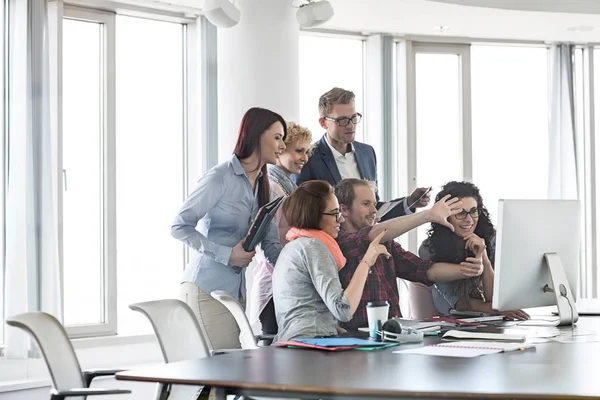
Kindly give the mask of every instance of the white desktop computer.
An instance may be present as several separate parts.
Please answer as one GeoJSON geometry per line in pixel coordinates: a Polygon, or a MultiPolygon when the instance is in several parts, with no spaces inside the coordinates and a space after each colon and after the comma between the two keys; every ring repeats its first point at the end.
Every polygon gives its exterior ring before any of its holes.
{"type": "Polygon", "coordinates": [[[580,202],[576,200],[499,200],[495,263],[495,272],[492,308],[499,311],[557,305],[558,309],[558,319],[535,325],[549,325],[554,326],[572,324],[578,320],[576,302],[580,260],[580,202]]]}

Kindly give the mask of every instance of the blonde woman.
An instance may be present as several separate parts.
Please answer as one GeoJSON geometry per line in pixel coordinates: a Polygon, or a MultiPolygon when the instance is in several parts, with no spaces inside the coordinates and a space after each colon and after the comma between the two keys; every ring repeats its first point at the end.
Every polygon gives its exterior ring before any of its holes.
{"type": "MultiPolygon", "coordinates": [[[[285,139],[286,149],[279,157],[275,165],[268,165],[268,173],[272,199],[282,196],[289,196],[296,189],[296,185],[290,178],[290,174],[299,174],[309,158],[311,147],[311,131],[293,122],[287,122],[287,135],[285,139]]],[[[277,334],[277,324],[272,297],[272,280],[273,266],[267,260],[262,251],[258,251],[258,263],[254,271],[254,278],[251,293],[251,323],[255,325],[260,319],[263,334],[277,334]]],[[[289,229],[281,207],[275,217],[278,225],[280,242],[283,246],[287,242],[285,235],[289,229]]]]}

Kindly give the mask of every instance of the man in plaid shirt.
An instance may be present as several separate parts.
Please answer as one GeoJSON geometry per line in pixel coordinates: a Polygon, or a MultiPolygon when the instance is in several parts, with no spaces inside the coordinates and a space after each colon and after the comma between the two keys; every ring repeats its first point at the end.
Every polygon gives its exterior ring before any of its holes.
{"type": "Polygon", "coordinates": [[[482,259],[471,258],[460,264],[439,263],[423,260],[412,253],[405,250],[393,239],[425,223],[438,223],[453,229],[447,218],[462,211],[462,202],[456,198],[444,197],[430,209],[413,214],[399,217],[377,224],[375,192],[371,182],[357,179],[343,179],[334,189],[340,205],[340,211],[345,220],[341,225],[341,231],[337,241],[347,261],[345,267],[338,272],[343,289],[347,287],[356,269],[366,252],[372,239],[383,230],[387,230],[382,240],[391,255],[390,259],[380,256],[369,272],[360,304],[351,321],[341,326],[348,330],[356,330],[360,327],[368,327],[366,304],[370,301],[387,301],[390,305],[390,317],[400,317],[399,296],[396,277],[432,286],[433,282],[444,282],[481,275],[483,268],[482,259]]]}

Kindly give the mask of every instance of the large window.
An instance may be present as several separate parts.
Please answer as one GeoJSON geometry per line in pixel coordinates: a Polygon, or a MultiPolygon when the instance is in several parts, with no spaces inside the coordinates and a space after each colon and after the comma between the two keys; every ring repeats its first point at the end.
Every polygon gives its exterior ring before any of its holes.
{"type": "Polygon", "coordinates": [[[471,49],[471,59],[473,162],[473,182],[479,186],[486,205],[491,214],[492,220],[496,224],[498,200],[502,198],[511,199],[547,199],[548,164],[548,56],[546,47],[493,46],[473,45],[471,49]]]}
{"type": "MultiPolygon", "coordinates": [[[[548,50],[544,47],[482,45],[413,44],[408,66],[414,63],[414,101],[409,95],[408,100],[415,103],[414,114],[408,114],[408,119],[414,118],[414,129],[408,124],[409,143],[414,143],[414,157],[408,148],[409,171],[416,171],[415,176],[408,176],[409,183],[413,178],[417,187],[433,186],[433,198],[440,190],[442,185],[451,180],[469,180],[479,186],[486,206],[496,224],[498,199],[547,199],[548,161],[548,50]]],[[[420,227],[403,242],[415,251],[426,236],[428,225],[420,227]]]]}
{"type": "Polygon", "coordinates": [[[585,61],[588,66],[590,55],[592,58],[593,70],[589,71],[593,78],[593,87],[589,88],[591,93],[587,96],[593,98],[594,109],[590,110],[594,116],[592,119],[594,130],[591,134],[590,147],[593,146],[590,150],[593,154],[593,162],[590,180],[585,184],[590,184],[594,186],[593,194],[595,203],[595,207],[591,216],[594,219],[590,221],[593,225],[593,233],[590,239],[596,242],[590,242],[590,247],[589,252],[593,254],[590,265],[588,276],[590,289],[588,293],[588,297],[600,297],[600,274],[598,264],[598,260],[600,257],[600,236],[598,232],[600,225],[600,124],[600,48],[596,48],[592,51],[589,51],[585,61]],[[596,247],[592,253],[591,246],[596,247]]]}
{"type": "MultiPolygon", "coordinates": [[[[439,46],[426,44],[414,45],[415,88],[416,187],[432,187],[432,197],[438,193],[445,182],[452,180],[462,180],[465,175],[469,173],[469,160],[465,158],[464,147],[469,138],[465,136],[463,109],[468,102],[465,93],[463,74],[468,68],[468,49],[464,46],[439,46]]],[[[416,247],[425,239],[429,224],[418,227],[416,247]]]]}
{"type": "Polygon", "coordinates": [[[184,265],[183,245],[170,236],[170,226],[175,214],[183,199],[185,162],[184,149],[184,27],[180,24],[117,16],[116,77],[116,163],[117,179],[116,186],[117,236],[117,306],[119,334],[138,333],[142,330],[149,331],[150,327],[142,316],[129,310],[128,305],[134,302],[164,298],[178,298],[180,278],[184,265]]]}
{"type": "Polygon", "coordinates": [[[64,249],[64,273],[70,278],[65,281],[65,301],[64,320],[66,324],[73,325],[102,322],[103,318],[101,303],[102,293],[102,201],[101,148],[102,144],[101,93],[102,74],[101,69],[102,25],[98,23],[66,19],[63,24],[64,38],[63,46],[64,62],[63,97],[64,116],[63,137],[63,160],[64,210],[63,215],[64,249]],[[86,233],[82,236],[82,227],[86,233]]]}
{"type": "Polygon", "coordinates": [[[104,155],[109,132],[106,127],[106,111],[104,105],[104,89],[106,81],[104,75],[104,54],[106,47],[106,23],[74,19],[64,19],[63,24],[63,97],[62,167],[63,193],[62,221],[63,233],[64,311],[64,323],[69,326],[78,325],[105,324],[107,317],[105,303],[106,271],[109,267],[109,260],[106,256],[105,247],[107,235],[105,222],[108,217],[105,207],[107,202],[105,181],[103,177],[106,166],[104,155]]]}
{"type": "Polygon", "coordinates": [[[184,197],[188,159],[198,148],[188,154],[187,110],[188,102],[186,44],[187,24],[76,10],[68,10],[63,25],[63,95],[62,176],[63,184],[62,207],[65,323],[73,335],[151,333],[151,327],[144,318],[128,308],[131,303],[166,298],[177,298],[185,257],[184,246],[170,236],[170,224],[184,197]]]}
{"type": "MultiPolygon", "coordinates": [[[[364,106],[364,41],[359,39],[335,38],[331,37],[300,35],[300,74],[299,78],[300,86],[300,121],[296,121],[311,130],[314,141],[318,140],[325,131],[319,124],[318,100],[321,95],[334,87],[340,87],[354,92],[356,96],[356,110],[366,118],[364,106]]],[[[356,128],[356,140],[362,141],[364,137],[364,119],[356,128]]]]}
{"type": "MultiPolygon", "coordinates": [[[[0,248],[1,254],[4,254],[5,244],[4,232],[5,220],[5,201],[5,151],[7,143],[5,109],[5,63],[7,59],[5,51],[5,41],[7,37],[5,34],[5,26],[4,21],[6,2],[0,1],[0,248]]],[[[4,260],[2,256],[0,260],[0,320],[4,321],[4,260]]],[[[0,346],[4,341],[4,323],[0,325],[0,346]]]]}

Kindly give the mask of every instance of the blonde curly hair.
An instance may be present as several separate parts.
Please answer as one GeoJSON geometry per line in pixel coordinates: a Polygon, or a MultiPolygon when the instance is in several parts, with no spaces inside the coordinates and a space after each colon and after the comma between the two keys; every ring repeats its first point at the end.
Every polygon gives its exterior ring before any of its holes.
{"type": "Polygon", "coordinates": [[[284,142],[285,142],[286,146],[295,143],[300,143],[305,142],[312,143],[312,136],[311,131],[304,127],[299,125],[292,121],[287,121],[287,134],[284,142]]]}

